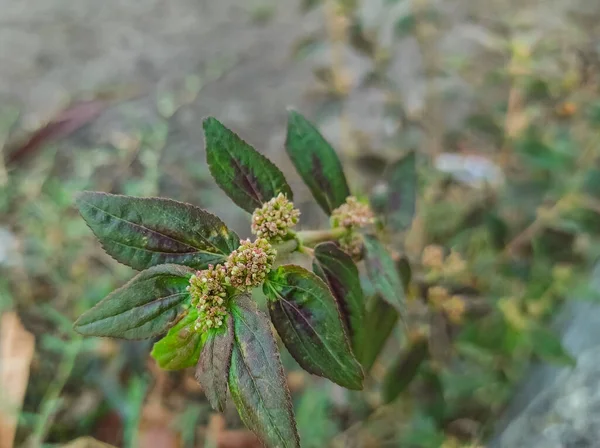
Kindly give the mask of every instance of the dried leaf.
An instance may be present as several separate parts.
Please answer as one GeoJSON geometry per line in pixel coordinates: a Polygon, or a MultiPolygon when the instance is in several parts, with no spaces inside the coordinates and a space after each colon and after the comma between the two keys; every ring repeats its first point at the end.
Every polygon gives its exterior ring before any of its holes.
{"type": "Polygon", "coordinates": [[[1,405],[0,410],[0,447],[11,448],[13,444],[19,414],[23,401],[28,382],[31,361],[34,353],[35,339],[22,325],[17,314],[13,312],[5,312],[0,319],[0,401],[1,405]]]}
{"type": "Polygon", "coordinates": [[[59,140],[68,136],[96,118],[109,106],[110,102],[102,99],[95,99],[73,104],[66,109],[60,112],[57,117],[45,126],[35,132],[24,142],[20,144],[10,145],[14,147],[8,151],[7,165],[13,164],[33,155],[39,149],[44,145],[59,140]]]}

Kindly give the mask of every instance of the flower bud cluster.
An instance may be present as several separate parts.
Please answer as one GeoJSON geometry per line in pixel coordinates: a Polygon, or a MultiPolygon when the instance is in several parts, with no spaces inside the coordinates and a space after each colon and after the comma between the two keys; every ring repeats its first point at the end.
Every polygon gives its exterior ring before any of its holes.
{"type": "Polygon", "coordinates": [[[281,193],[262,205],[262,207],[255,210],[253,214],[251,227],[252,233],[257,235],[258,238],[265,238],[271,240],[280,240],[287,235],[289,229],[297,224],[300,213],[299,209],[295,209],[293,203],[286,198],[286,196],[281,193]]]}
{"type": "Polygon", "coordinates": [[[363,246],[363,236],[359,233],[348,233],[339,239],[338,241],[341,249],[349,255],[355,260],[360,260],[362,256],[363,246]]]}
{"type": "Polygon", "coordinates": [[[207,331],[213,328],[218,328],[222,326],[226,313],[225,302],[226,298],[225,281],[225,271],[222,265],[213,266],[209,265],[208,269],[196,272],[190,279],[188,289],[192,298],[192,304],[198,308],[199,316],[196,326],[197,330],[207,331]]]}
{"type": "Polygon", "coordinates": [[[276,252],[266,239],[258,239],[253,242],[246,240],[235,250],[231,253],[223,265],[209,265],[207,270],[198,271],[190,277],[188,289],[192,298],[192,305],[198,307],[199,317],[196,326],[196,330],[205,331],[222,326],[227,314],[226,303],[228,286],[238,289],[246,290],[260,285],[270,271],[275,260],[276,252]]]}
{"type": "Polygon", "coordinates": [[[442,278],[451,279],[459,281],[468,277],[468,267],[467,263],[460,253],[452,251],[446,256],[444,250],[441,246],[434,245],[430,245],[424,248],[421,258],[422,265],[426,268],[426,279],[429,281],[436,281],[442,278]]]}
{"type": "Polygon", "coordinates": [[[266,276],[270,271],[275,260],[276,255],[276,251],[265,238],[259,238],[253,242],[248,239],[242,242],[239,248],[232,252],[225,263],[226,280],[228,284],[238,289],[248,289],[259,286],[264,280],[266,276]]]}
{"type": "Polygon", "coordinates": [[[359,228],[373,224],[375,220],[374,215],[369,205],[358,201],[356,197],[352,196],[346,197],[346,202],[334,210],[331,215],[331,219],[332,227],[359,228]]]}
{"type": "Polygon", "coordinates": [[[374,215],[369,205],[364,203],[359,202],[357,198],[353,196],[348,196],[344,204],[332,211],[331,218],[331,224],[333,228],[345,228],[349,231],[339,239],[340,248],[353,257],[353,259],[358,260],[362,257],[363,243],[363,236],[355,230],[374,224],[375,220],[374,215]]]}

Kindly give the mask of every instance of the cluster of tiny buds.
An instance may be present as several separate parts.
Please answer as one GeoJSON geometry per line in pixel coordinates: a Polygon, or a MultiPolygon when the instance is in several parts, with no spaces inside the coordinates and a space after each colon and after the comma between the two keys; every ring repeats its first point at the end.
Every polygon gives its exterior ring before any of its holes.
{"type": "Polygon", "coordinates": [[[362,258],[363,244],[363,236],[359,233],[348,233],[339,239],[339,244],[341,249],[353,258],[354,260],[358,261],[362,258]]]}
{"type": "Polygon", "coordinates": [[[443,248],[436,245],[429,245],[424,248],[421,258],[422,264],[428,271],[426,276],[430,281],[441,277],[459,279],[467,274],[467,263],[459,253],[455,251],[451,251],[447,257],[443,248]]]}
{"type": "Polygon", "coordinates": [[[368,204],[359,202],[357,198],[353,196],[346,197],[346,202],[334,210],[331,215],[332,227],[361,228],[373,224],[375,220],[373,212],[368,204]]]}
{"type": "Polygon", "coordinates": [[[226,314],[225,302],[226,298],[225,281],[225,267],[221,265],[214,266],[209,264],[208,269],[202,271],[198,271],[191,277],[187,288],[192,298],[192,304],[198,308],[199,316],[195,328],[204,331],[221,327],[226,314]]]}
{"type": "Polygon", "coordinates": [[[276,255],[276,251],[265,238],[259,238],[252,243],[249,239],[242,242],[239,248],[232,252],[225,263],[226,282],[235,288],[240,289],[248,289],[259,286],[264,280],[266,276],[270,271],[275,260],[276,255]]]}
{"type": "Polygon", "coordinates": [[[226,262],[222,265],[209,265],[207,270],[198,271],[190,277],[189,284],[187,288],[192,298],[192,304],[199,310],[199,317],[195,326],[196,330],[205,331],[222,326],[227,314],[225,304],[227,297],[227,285],[237,289],[246,290],[260,285],[270,271],[275,260],[276,252],[266,239],[261,238],[253,242],[249,240],[242,241],[240,246],[230,254],[226,262]]]}
{"type": "Polygon", "coordinates": [[[287,199],[285,195],[279,192],[279,195],[264,203],[262,207],[255,210],[252,217],[251,229],[253,234],[257,235],[258,238],[265,238],[271,240],[280,240],[288,234],[289,229],[297,224],[300,213],[299,209],[295,209],[293,203],[287,199]]]}

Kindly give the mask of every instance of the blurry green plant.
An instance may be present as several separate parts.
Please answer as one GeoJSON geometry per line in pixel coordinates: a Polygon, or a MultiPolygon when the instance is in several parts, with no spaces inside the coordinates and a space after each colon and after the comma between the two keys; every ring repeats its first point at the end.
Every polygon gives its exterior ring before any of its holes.
{"type": "Polygon", "coordinates": [[[196,376],[215,410],[224,410],[228,389],[243,421],[269,446],[300,446],[288,388],[268,318],[257,307],[251,293],[260,287],[267,298],[270,319],[288,350],[306,371],[326,378],[348,389],[363,389],[363,366],[369,368],[386,338],[373,336],[382,329],[368,327],[369,318],[356,262],[364,259],[374,288],[395,319],[405,311],[405,287],[392,255],[381,241],[386,232],[408,228],[415,210],[416,180],[416,158],[412,153],[393,166],[389,178],[400,181],[390,185],[377,217],[369,205],[352,197],[341,164],[334,150],[311,123],[296,111],[290,111],[286,147],[292,162],[323,210],[331,217],[329,229],[294,231],[300,212],[292,206],[293,194],[280,169],[214,118],[204,120],[207,161],[215,181],[237,205],[252,214],[252,230],[257,239],[242,241],[217,217],[197,207],[163,198],[142,198],[83,191],[75,201],[80,212],[109,255],[141,272],[127,284],[113,292],[77,320],[74,328],[83,335],[141,339],[168,333],[153,346],[152,355],[160,366],[171,371],[196,365],[196,376]],[[298,265],[285,264],[294,251],[311,257],[314,273],[298,265]]]}

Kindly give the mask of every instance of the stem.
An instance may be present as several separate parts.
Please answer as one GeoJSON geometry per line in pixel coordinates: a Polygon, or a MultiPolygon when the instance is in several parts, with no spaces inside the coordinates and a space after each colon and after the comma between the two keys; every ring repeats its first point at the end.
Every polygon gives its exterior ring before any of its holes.
{"type": "Polygon", "coordinates": [[[291,239],[275,245],[273,247],[277,252],[277,257],[283,257],[295,251],[299,248],[299,241],[296,239],[291,239]]]}
{"type": "Polygon", "coordinates": [[[301,231],[296,234],[296,237],[299,242],[301,246],[313,246],[321,242],[328,241],[337,240],[339,239],[348,233],[348,229],[344,228],[332,228],[334,229],[319,230],[315,230],[301,231]]]}
{"type": "Polygon", "coordinates": [[[59,365],[55,380],[51,383],[42,400],[40,407],[40,415],[37,421],[32,434],[25,445],[32,447],[37,447],[41,446],[46,437],[47,433],[53,422],[57,412],[62,404],[60,395],[73,369],[76,359],[80,352],[81,342],[81,338],[77,336],[71,340],[59,365]]]}

